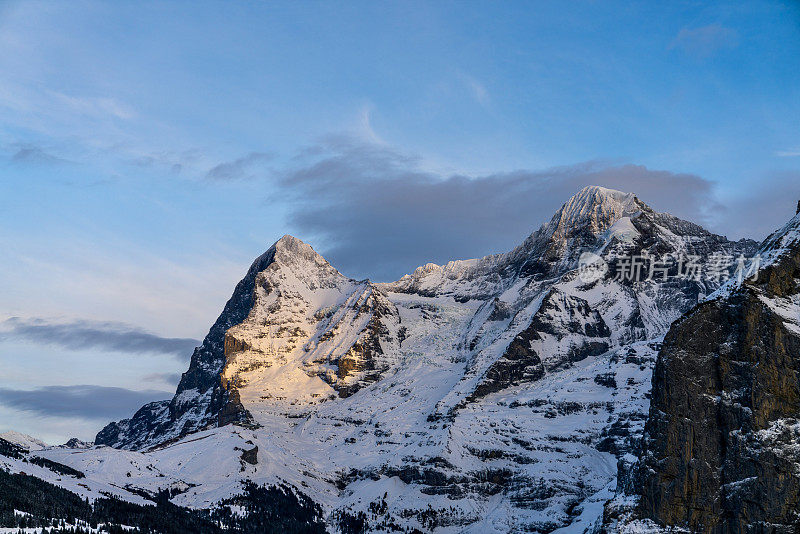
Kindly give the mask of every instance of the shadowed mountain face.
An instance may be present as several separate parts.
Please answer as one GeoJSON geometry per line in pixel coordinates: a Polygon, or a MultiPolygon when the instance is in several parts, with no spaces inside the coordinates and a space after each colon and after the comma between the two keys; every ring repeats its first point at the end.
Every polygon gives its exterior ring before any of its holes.
{"type": "Polygon", "coordinates": [[[662,525],[680,526],[694,532],[796,532],[800,526],[800,350],[800,214],[785,227],[768,238],[761,250],[765,262],[757,280],[723,288],[718,297],[695,308],[669,330],[655,368],[652,401],[645,434],[639,515],[662,525]]]}
{"type": "Polygon", "coordinates": [[[97,435],[97,443],[140,452],[173,466],[172,451],[191,449],[191,459],[179,461],[181,473],[202,472],[176,500],[188,506],[230,496],[229,485],[243,479],[294,485],[322,504],[330,518],[368,517],[367,524],[391,524],[428,531],[550,532],[561,527],[586,528],[594,524],[616,485],[617,464],[624,465],[640,445],[656,352],[671,323],[721,286],[722,279],[682,277],[674,265],[660,276],[625,276],[623,266],[630,257],[690,257],[702,269],[716,256],[750,256],[757,250],[754,241],[733,242],[669,215],[656,213],[634,195],[590,186],[572,197],[547,223],[509,253],[439,265],[428,264],[393,283],[378,284],[346,278],[305,243],[286,235],[255,261],[192,359],[173,400],[146,405],[129,419],[110,424],[97,435]],[[208,475],[208,464],[219,463],[229,444],[240,471],[208,475]],[[598,276],[585,277],[579,261],[587,251],[605,268],[598,276]],[[214,456],[200,440],[219,444],[214,456]]]}

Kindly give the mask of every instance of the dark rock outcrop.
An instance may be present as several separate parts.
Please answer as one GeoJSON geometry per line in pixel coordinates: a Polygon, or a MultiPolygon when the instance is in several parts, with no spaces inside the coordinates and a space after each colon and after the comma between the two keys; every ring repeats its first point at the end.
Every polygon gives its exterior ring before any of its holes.
{"type": "Polygon", "coordinates": [[[703,533],[796,532],[800,530],[800,335],[798,307],[800,292],[800,247],[797,236],[800,218],[795,216],[795,223],[767,239],[761,253],[773,262],[760,272],[757,281],[748,281],[721,298],[700,305],[674,325],[666,337],[655,368],[650,413],[646,427],[641,471],[639,516],[666,526],[676,526],[703,533]]]}
{"type": "Polygon", "coordinates": [[[546,296],[526,329],[519,333],[509,345],[502,357],[492,364],[472,395],[474,400],[516,384],[540,379],[545,373],[605,352],[609,349],[610,330],[598,312],[592,309],[584,299],[553,290],[546,296]]]}
{"type": "Polygon", "coordinates": [[[399,322],[399,315],[397,309],[386,297],[382,292],[374,288],[370,288],[369,296],[358,306],[358,314],[370,317],[364,332],[345,354],[331,363],[337,366],[335,376],[322,376],[338,393],[340,397],[345,398],[351,396],[362,388],[379,380],[390,367],[390,362],[386,360],[382,343],[395,343],[399,345],[402,340],[394,338],[385,323],[390,319],[399,322]]]}
{"type": "Polygon", "coordinates": [[[241,454],[241,461],[251,465],[257,465],[258,461],[258,445],[253,448],[248,450],[243,450],[241,454]]]}
{"type": "Polygon", "coordinates": [[[60,446],[64,448],[77,449],[88,449],[94,446],[94,442],[86,442],[77,438],[71,438],[63,445],[60,446]]]}

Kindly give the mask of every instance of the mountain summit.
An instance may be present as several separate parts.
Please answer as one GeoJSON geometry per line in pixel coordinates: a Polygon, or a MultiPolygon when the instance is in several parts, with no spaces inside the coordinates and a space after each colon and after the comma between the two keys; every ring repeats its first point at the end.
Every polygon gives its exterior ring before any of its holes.
{"type": "Polygon", "coordinates": [[[429,294],[450,294],[458,298],[486,298],[500,291],[515,280],[518,275],[527,276],[532,275],[554,277],[559,276],[576,265],[580,252],[594,250],[600,245],[603,234],[621,219],[635,215],[641,211],[654,212],[632,194],[596,186],[589,186],[582,189],[567,201],[554,215],[550,221],[534,232],[519,246],[507,253],[493,255],[478,259],[452,261],[443,266],[430,263],[420,267],[412,273],[389,285],[392,290],[429,294]]]}
{"type": "Polygon", "coordinates": [[[576,232],[588,231],[595,235],[599,235],[620,219],[633,216],[645,206],[631,193],[627,193],[598,186],[587,186],[572,197],[560,208],[547,227],[551,233],[566,237],[576,232]]]}

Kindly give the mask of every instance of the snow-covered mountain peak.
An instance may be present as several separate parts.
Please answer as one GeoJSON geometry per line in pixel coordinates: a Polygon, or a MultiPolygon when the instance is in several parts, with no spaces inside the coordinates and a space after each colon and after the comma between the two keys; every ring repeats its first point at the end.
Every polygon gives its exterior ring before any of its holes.
{"type": "Polygon", "coordinates": [[[289,234],[285,234],[272,245],[277,250],[290,254],[297,254],[308,255],[310,250],[313,254],[317,254],[310,245],[295,237],[289,234]]]}
{"type": "Polygon", "coordinates": [[[800,240],[800,211],[782,227],[767,237],[762,244],[758,253],[762,256],[762,268],[770,265],[793,248],[800,240]]]}
{"type": "Polygon", "coordinates": [[[632,216],[646,207],[634,194],[619,191],[597,186],[589,186],[584,188],[568,200],[559,210],[548,225],[548,229],[554,234],[567,237],[579,232],[588,230],[591,234],[598,235],[605,231],[612,225],[622,218],[632,216]]]}
{"type": "Polygon", "coordinates": [[[589,198],[601,202],[606,202],[611,201],[625,203],[630,202],[637,197],[632,193],[618,190],[601,186],[591,185],[583,188],[567,201],[567,204],[577,201],[589,198]]]}
{"type": "MultiPolygon", "coordinates": [[[[449,295],[462,299],[498,297],[521,280],[535,281],[554,280],[578,266],[578,262],[584,251],[606,256],[624,252],[628,254],[647,249],[648,252],[701,254],[705,257],[714,246],[726,246],[730,243],[722,236],[716,236],[697,225],[665,213],[657,213],[634,194],[597,186],[588,186],[579,191],[562,205],[549,221],[534,232],[520,245],[508,253],[492,255],[477,259],[452,261],[444,265],[426,264],[393,283],[380,285],[384,290],[425,295],[449,295]]],[[[742,242],[736,245],[748,249],[754,246],[755,242],[742,242]]]]}
{"type": "Polygon", "coordinates": [[[275,261],[287,266],[298,265],[303,263],[312,264],[322,267],[330,267],[329,262],[309,245],[296,237],[286,234],[273,244],[268,251],[273,253],[275,261]]]}
{"type": "Polygon", "coordinates": [[[717,254],[754,254],[756,243],[730,241],[689,222],[654,211],[631,194],[590,186],[569,199],[552,218],[513,251],[477,259],[425,264],[394,283],[378,284],[346,278],[304,242],[286,235],[255,262],[196,351],[172,401],[147,404],[129,419],[107,425],[96,437],[97,444],[162,454],[178,443],[199,447],[188,463],[204,473],[179,500],[190,505],[231,495],[240,480],[281,480],[309,492],[331,515],[384,509],[380,520],[370,511],[370,523],[396,524],[428,532],[551,532],[562,526],[581,533],[615,486],[617,461],[636,448],[646,413],[649,378],[661,338],[675,320],[718,286],[719,282],[678,278],[630,280],[615,276],[615,260],[644,252],[662,255],[678,251],[705,259],[717,254]],[[211,439],[233,443],[235,468],[214,481],[205,477],[207,463],[223,457],[211,439]],[[608,275],[590,283],[580,277],[579,258],[586,251],[600,255],[609,265],[608,275]],[[435,513],[438,527],[425,519],[435,513]],[[585,522],[574,514],[581,507],[585,522]]]}
{"type": "Polygon", "coordinates": [[[282,237],[260,257],[253,264],[250,271],[258,275],[262,282],[271,280],[274,285],[278,285],[285,289],[292,287],[299,289],[298,285],[311,290],[322,288],[341,288],[352,285],[356,282],[343,275],[309,245],[296,237],[287,234],[282,237]]]}
{"type": "Polygon", "coordinates": [[[557,277],[574,268],[582,252],[599,252],[614,238],[625,241],[635,240],[642,234],[636,225],[653,227],[654,220],[661,217],[633,194],[597,186],[588,186],[579,191],[564,203],[548,222],[534,232],[518,247],[496,261],[500,269],[543,278],[557,277]]]}
{"type": "Polygon", "coordinates": [[[19,446],[29,451],[41,450],[49,446],[45,442],[26,434],[11,430],[0,434],[0,439],[1,439],[19,446]]]}

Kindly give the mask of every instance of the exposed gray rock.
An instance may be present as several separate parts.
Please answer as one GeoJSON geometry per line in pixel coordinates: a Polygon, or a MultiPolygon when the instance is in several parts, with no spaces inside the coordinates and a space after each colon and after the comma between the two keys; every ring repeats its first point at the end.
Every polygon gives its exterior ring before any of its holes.
{"type": "Polygon", "coordinates": [[[528,327],[516,336],[504,353],[487,371],[484,378],[476,388],[471,401],[489,394],[526,381],[538,380],[548,371],[553,371],[590,356],[595,356],[606,352],[610,346],[610,330],[598,312],[592,310],[586,301],[578,297],[569,296],[555,289],[550,291],[533,317],[528,327]]]}

